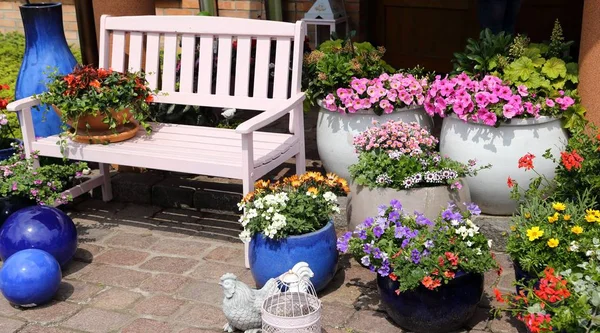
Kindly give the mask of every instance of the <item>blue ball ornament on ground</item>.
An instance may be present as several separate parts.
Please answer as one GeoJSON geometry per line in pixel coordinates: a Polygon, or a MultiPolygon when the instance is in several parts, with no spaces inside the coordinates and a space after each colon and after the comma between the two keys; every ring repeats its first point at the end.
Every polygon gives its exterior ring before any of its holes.
{"type": "Polygon", "coordinates": [[[36,249],[27,249],[16,253],[5,261],[0,272],[0,290],[4,296],[10,303],[24,307],[32,307],[46,303],[51,300],[56,293],[59,287],[62,278],[60,266],[54,257],[48,253],[44,251],[36,249]]]}
{"type": "Polygon", "coordinates": [[[74,222],[64,213],[56,208],[44,206],[32,206],[17,211],[10,216],[5,222],[0,229],[0,258],[4,261],[19,251],[27,249],[39,249],[47,252],[54,256],[60,265],[63,266],[71,260],[77,248],[77,232],[74,222]]]}

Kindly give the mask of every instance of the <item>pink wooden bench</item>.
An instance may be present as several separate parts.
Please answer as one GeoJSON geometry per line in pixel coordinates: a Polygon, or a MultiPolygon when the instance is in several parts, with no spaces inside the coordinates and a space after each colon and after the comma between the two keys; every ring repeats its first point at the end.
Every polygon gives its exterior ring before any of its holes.
{"type": "MultiPolygon", "coordinates": [[[[230,18],[194,16],[143,16],[117,17],[103,16],[101,20],[100,47],[100,67],[122,71],[145,71],[151,88],[159,88],[161,93],[155,97],[155,102],[265,111],[238,126],[235,130],[159,123],[153,124],[153,133],[148,135],[142,130],[132,140],[108,145],[93,145],[76,143],[69,140],[64,154],[70,159],[100,163],[100,175],[68,191],[75,197],[101,185],[104,202],[113,199],[108,165],[116,164],[179,172],[242,179],[244,194],[252,191],[256,180],[294,156],[297,174],[305,173],[304,133],[301,82],[304,33],[305,27],[302,22],[292,23],[230,18]],[[257,131],[290,113],[289,134],[280,134],[257,131]],[[181,55],[180,87],[176,88],[176,64],[179,50],[181,55]],[[275,45],[274,78],[270,79],[271,48],[275,45]],[[232,43],[237,40],[237,61],[232,69],[232,43]],[[214,45],[218,45],[216,74],[212,72],[214,45]],[[255,58],[255,74],[251,75],[251,58],[255,58]],[[197,85],[193,84],[195,68],[199,73],[197,85]],[[195,61],[197,46],[199,50],[198,69],[195,61]],[[125,52],[127,35],[129,39],[128,57],[125,52]],[[256,41],[256,53],[251,52],[256,41]],[[160,50],[164,51],[161,65],[160,50]]],[[[36,150],[40,156],[62,157],[58,136],[34,138],[31,109],[40,102],[31,97],[16,101],[8,105],[8,110],[17,112],[21,124],[25,153],[29,156],[36,150]]]]}

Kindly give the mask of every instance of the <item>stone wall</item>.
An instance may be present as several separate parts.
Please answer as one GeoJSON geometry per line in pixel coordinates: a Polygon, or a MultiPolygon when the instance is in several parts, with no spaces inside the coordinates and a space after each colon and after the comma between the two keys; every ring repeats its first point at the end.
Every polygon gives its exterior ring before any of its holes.
{"type": "MultiPolygon", "coordinates": [[[[219,16],[259,19],[265,19],[265,12],[262,0],[218,0],[219,16]]],[[[0,32],[17,31],[23,31],[19,7],[25,1],[0,0],[0,32]]],[[[199,10],[199,0],[156,0],[156,15],[195,15],[199,10]]],[[[359,31],[359,35],[363,36],[366,31],[366,21],[365,12],[367,0],[346,0],[346,6],[351,29],[359,31]]],[[[73,0],[64,0],[63,5],[63,18],[66,38],[70,44],[78,44],[77,25],[73,0]]],[[[308,11],[314,2],[313,0],[283,0],[284,14],[284,21],[295,21],[301,19],[306,11],[308,11]]],[[[136,1],[134,0],[122,0],[126,1],[136,1]]]]}

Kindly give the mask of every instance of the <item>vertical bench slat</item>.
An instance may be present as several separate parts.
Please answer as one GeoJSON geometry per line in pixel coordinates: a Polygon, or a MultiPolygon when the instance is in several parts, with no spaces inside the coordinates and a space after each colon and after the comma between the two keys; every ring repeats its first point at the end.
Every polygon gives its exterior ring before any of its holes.
{"type": "Polygon", "coordinates": [[[107,16],[102,14],[100,24],[100,28],[101,30],[99,34],[99,68],[109,69],[109,49],[108,45],[110,38],[110,30],[106,30],[106,22],[107,16]]]}
{"type": "Polygon", "coordinates": [[[180,92],[192,93],[193,89],[193,85],[195,68],[195,52],[196,42],[195,44],[196,37],[192,34],[186,34],[182,36],[181,68],[180,71],[180,92]]]}
{"type": "Polygon", "coordinates": [[[218,53],[217,76],[217,83],[216,93],[219,95],[230,95],[231,71],[232,43],[232,36],[220,36],[218,44],[218,53]]]}
{"type": "Polygon", "coordinates": [[[214,39],[212,35],[203,35],[200,39],[200,51],[199,64],[198,87],[198,93],[203,94],[211,94],[212,90],[212,83],[213,61],[213,45],[214,39]]]}
{"type": "Polygon", "coordinates": [[[128,64],[127,69],[133,72],[137,72],[141,70],[142,63],[143,45],[143,40],[144,36],[142,32],[131,32],[130,35],[129,60],[128,64]]]}
{"type": "Polygon", "coordinates": [[[247,97],[249,94],[249,84],[251,49],[251,37],[247,36],[241,36],[237,38],[237,45],[235,81],[235,96],[240,96],[247,97]]]}
{"type": "Polygon", "coordinates": [[[279,37],[277,39],[276,53],[275,70],[273,90],[273,98],[284,99],[288,98],[289,75],[289,71],[291,47],[291,38],[279,37]]]}
{"type": "Polygon", "coordinates": [[[175,90],[176,73],[177,41],[177,33],[169,33],[165,34],[164,43],[164,53],[162,81],[162,91],[169,92],[174,92],[175,90]]]}
{"type": "Polygon", "coordinates": [[[258,37],[257,40],[256,52],[255,61],[255,67],[254,90],[253,97],[262,98],[266,98],[268,93],[269,74],[270,52],[271,41],[269,37],[258,37]]]}
{"type": "Polygon", "coordinates": [[[124,72],[124,66],[125,44],[125,31],[114,31],[113,33],[111,63],[110,67],[116,71],[120,72],[124,72]]]}
{"type": "Polygon", "coordinates": [[[153,90],[158,87],[159,57],[160,47],[160,33],[148,33],[147,38],[145,70],[146,76],[149,86],[153,90]]]}

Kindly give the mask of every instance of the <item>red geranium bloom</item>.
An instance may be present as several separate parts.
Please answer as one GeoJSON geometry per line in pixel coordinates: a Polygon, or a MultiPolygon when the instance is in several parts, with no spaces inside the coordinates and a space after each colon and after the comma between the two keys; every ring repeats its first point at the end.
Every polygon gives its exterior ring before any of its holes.
{"type": "Polygon", "coordinates": [[[527,170],[533,169],[534,168],[533,164],[533,160],[535,157],[536,156],[530,153],[527,153],[527,154],[520,158],[518,162],[518,167],[520,168],[524,168],[527,170]]]}
{"type": "Polygon", "coordinates": [[[454,254],[450,252],[445,252],[446,259],[450,262],[452,266],[457,266],[458,264],[458,257],[454,254]]]}
{"type": "Polygon", "coordinates": [[[453,279],[455,277],[455,273],[451,271],[445,271],[444,274],[445,277],[449,279],[453,279]]]}
{"type": "Polygon", "coordinates": [[[433,290],[441,285],[441,281],[438,279],[433,279],[429,276],[427,276],[422,279],[422,284],[427,288],[431,290],[433,290]]]}
{"type": "Polygon", "coordinates": [[[387,276],[393,281],[396,281],[397,280],[397,276],[393,273],[391,273],[387,276]]]}
{"type": "Polygon", "coordinates": [[[509,176],[507,180],[507,186],[510,188],[512,188],[514,185],[515,184],[512,178],[509,176]]]}
{"type": "Polygon", "coordinates": [[[507,302],[506,301],[502,296],[501,292],[496,288],[493,289],[493,290],[497,301],[501,303],[507,302]]]}
{"type": "Polygon", "coordinates": [[[577,150],[573,150],[571,153],[565,152],[561,152],[561,157],[562,163],[568,171],[570,171],[574,168],[576,169],[580,169],[581,167],[581,162],[585,161],[584,160],[576,151],[577,150]]]}

